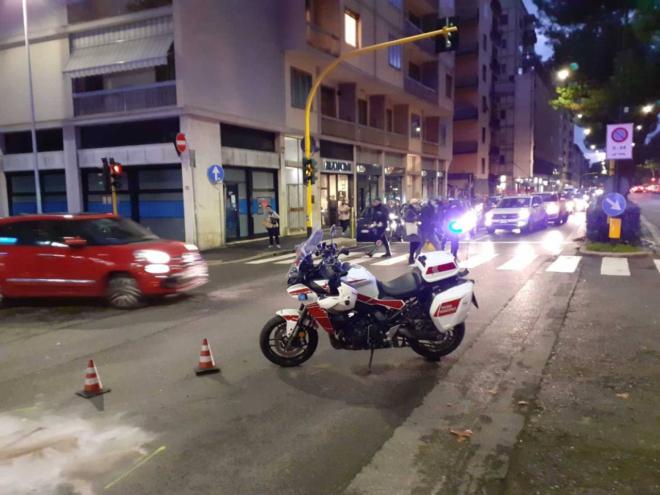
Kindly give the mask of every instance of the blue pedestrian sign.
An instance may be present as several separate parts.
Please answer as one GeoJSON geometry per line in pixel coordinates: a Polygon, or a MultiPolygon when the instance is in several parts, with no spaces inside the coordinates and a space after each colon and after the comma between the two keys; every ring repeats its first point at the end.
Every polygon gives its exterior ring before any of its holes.
{"type": "Polygon", "coordinates": [[[621,215],[625,211],[627,204],[625,197],[621,194],[612,192],[605,195],[603,199],[602,206],[603,210],[607,215],[611,217],[615,217],[621,215]]]}
{"type": "Polygon", "coordinates": [[[222,165],[217,164],[213,164],[208,168],[207,172],[207,176],[211,184],[215,185],[223,182],[224,178],[224,170],[222,165]]]}

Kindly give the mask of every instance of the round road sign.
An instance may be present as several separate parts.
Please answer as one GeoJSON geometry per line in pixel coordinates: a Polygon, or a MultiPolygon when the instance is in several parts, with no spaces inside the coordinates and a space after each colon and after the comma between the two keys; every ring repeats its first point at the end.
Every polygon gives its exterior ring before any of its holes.
{"type": "Polygon", "coordinates": [[[186,137],[184,133],[178,133],[175,138],[175,147],[178,153],[180,154],[184,152],[187,148],[187,144],[186,137]]]}
{"type": "Polygon", "coordinates": [[[628,130],[622,127],[618,127],[613,130],[612,131],[611,136],[614,141],[620,143],[625,141],[628,137],[628,130]]]}

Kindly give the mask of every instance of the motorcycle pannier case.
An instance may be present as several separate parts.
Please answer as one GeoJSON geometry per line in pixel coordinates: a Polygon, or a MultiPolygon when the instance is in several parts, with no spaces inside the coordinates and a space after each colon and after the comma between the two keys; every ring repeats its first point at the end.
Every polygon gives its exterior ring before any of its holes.
{"type": "Polygon", "coordinates": [[[433,283],[453,276],[457,275],[459,268],[454,258],[450,253],[442,251],[435,251],[431,252],[423,252],[417,259],[415,265],[420,271],[425,281],[429,283],[433,283]]]}

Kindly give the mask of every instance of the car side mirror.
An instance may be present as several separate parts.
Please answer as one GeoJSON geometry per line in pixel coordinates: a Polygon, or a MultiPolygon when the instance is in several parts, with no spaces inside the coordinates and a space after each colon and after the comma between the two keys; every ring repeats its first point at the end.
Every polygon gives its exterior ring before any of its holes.
{"type": "Polygon", "coordinates": [[[64,239],[64,242],[68,247],[73,248],[82,248],[86,246],[87,244],[87,240],[79,237],[69,237],[64,239]]]}

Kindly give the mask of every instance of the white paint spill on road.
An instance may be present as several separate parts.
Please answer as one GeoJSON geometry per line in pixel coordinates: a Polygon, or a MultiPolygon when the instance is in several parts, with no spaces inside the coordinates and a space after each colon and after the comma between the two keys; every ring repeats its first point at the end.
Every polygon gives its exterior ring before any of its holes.
{"type": "Polygon", "coordinates": [[[545,270],[548,272],[567,273],[571,273],[575,272],[582,258],[581,256],[572,256],[564,255],[559,257],[545,270]]]}
{"type": "Polygon", "coordinates": [[[117,469],[125,469],[140,456],[145,454],[144,446],[153,440],[153,436],[139,428],[124,424],[119,416],[92,421],[83,418],[45,415],[38,417],[31,415],[27,418],[9,414],[0,414],[0,493],[16,495],[53,495],[64,492],[79,495],[94,495],[99,493],[100,480],[105,479],[117,469]]]}
{"type": "Polygon", "coordinates": [[[601,265],[601,275],[614,276],[630,276],[630,272],[627,258],[603,257],[601,265]]]}

